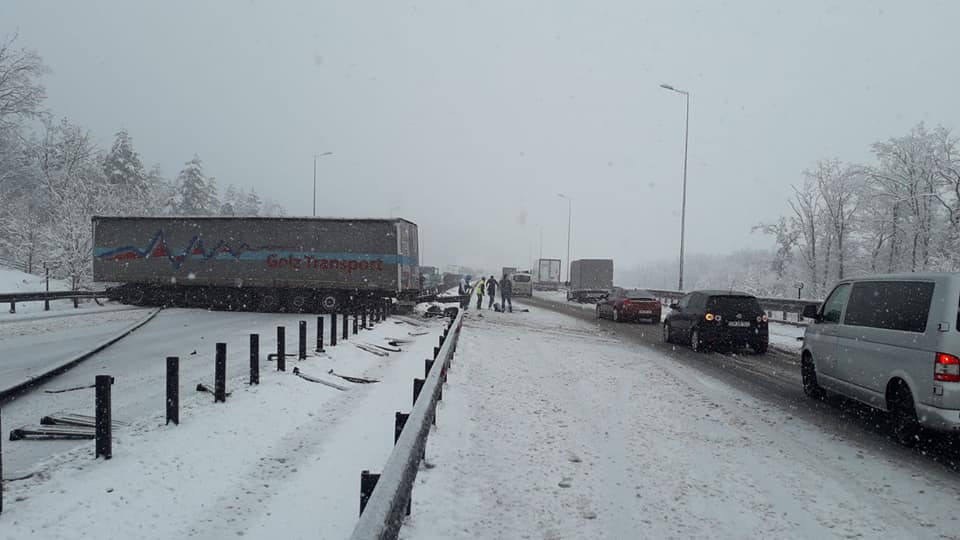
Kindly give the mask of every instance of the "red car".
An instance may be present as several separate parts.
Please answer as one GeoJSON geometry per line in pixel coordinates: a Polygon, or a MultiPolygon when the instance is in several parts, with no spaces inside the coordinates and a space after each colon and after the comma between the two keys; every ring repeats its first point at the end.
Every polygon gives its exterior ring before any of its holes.
{"type": "Polygon", "coordinates": [[[597,303],[596,310],[598,318],[610,318],[616,322],[629,321],[637,322],[645,320],[652,324],[659,324],[661,320],[661,305],[651,292],[638,289],[628,289],[614,288],[606,298],[597,303]]]}

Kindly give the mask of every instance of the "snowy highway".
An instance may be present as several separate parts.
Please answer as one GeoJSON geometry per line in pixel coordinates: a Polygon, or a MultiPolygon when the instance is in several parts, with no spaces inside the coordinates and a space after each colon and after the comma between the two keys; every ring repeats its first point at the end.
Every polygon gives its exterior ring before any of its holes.
{"type": "Polygon", "coordinates": [[[958,522],[953,511],[960,496],[960,478],[945,457],[930,449],[908,450],[886,439],[881,420],[846,404],[812,402],[803,396],[792,360],[779,356],[697,355],[682,347],[660,345],[658,327],[596,321],[588,310],[535,299],[522,302],[531,312],[506,314],[470,309],[436,431],[429,441],[426,459],[435,466],[419,475],[414,492],[415,511],[400,536],[408,539],[473,538],[954,538],[958,522]]]}

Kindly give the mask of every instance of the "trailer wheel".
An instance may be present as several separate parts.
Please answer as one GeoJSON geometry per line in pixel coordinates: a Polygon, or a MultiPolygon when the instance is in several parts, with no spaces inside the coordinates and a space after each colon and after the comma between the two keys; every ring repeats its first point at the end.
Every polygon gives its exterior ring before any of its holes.
{"type": "Polygon", "coordinates": [[[332,295],[325,295],[322,299],[321,304],[323,308],[326,312],[332,312],[338,305],[338,300],[336,296],[332,295]]]}

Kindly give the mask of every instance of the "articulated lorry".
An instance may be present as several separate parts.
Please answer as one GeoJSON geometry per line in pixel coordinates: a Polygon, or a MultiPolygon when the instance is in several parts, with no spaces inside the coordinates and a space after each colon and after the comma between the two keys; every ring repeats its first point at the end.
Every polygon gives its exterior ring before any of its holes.
{"type": "Polygon", "coordinates": [[[582,302],[595,302],[609,293],[613,286],[613,259],[582,259],[571,261],[570,280],[567,295],[567,300],[582,302]]]}
{"type": "Polygon", "coordinates": [[[326,312],[393,299],[412,304],[420,294],[417,225],[404,219],[347,219],[275,217],[107,217],[93,217],[93,281],[114,285],[109,290],[114,298],[130,304],[204,307],[233,310],[326,312]]]}

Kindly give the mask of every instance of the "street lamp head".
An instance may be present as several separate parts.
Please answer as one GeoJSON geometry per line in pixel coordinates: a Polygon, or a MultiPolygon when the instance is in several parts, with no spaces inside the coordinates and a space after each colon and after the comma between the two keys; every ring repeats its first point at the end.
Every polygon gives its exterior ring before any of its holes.
{"type": "Polygon", "coordinates": [[[565,195],[561,193],[557,193],[557,196],[562,198],[566,199],[569,198],[565,195]]]}
{"type": "Polygon", "coordinates": [[[660,84],[659,86],[662,88],[675,91],[676,89],[672,86],[668,84],[664,83],[660,84]]]}
{"type": "Polygon", "coordinates": [[[329,152],[325,152],[321,154],[320,153],[320,157],[328,156],[329,155],[333,155],[333,152],[331,151],[327,151],[329,152]]]}

